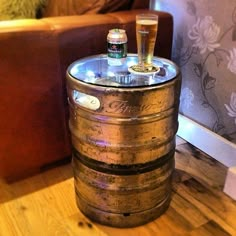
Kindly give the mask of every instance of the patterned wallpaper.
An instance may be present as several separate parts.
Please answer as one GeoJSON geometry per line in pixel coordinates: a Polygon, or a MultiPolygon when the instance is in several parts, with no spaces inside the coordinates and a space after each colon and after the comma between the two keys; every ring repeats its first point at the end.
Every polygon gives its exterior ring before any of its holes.
{"type": "Polygon", "coordinates": [[[197,0],[152,0],[151,8],[170,12],[174,18],[174,34],[172,60],[178,64],[181,69],[183,78],[181,94],[180,113],[186,116],[232,142],[236,143],[236,0],[197,0]]]}

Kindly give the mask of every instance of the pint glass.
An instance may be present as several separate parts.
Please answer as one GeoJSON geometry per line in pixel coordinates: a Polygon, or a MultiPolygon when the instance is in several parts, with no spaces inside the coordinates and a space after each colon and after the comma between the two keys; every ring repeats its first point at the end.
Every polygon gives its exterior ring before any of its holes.
{"type": "Polygon", "coordinates": [[[136,38],[137,42],[138,60],[138,69],[140,72],[151,71],[153,67],[152,62],[157,33],[158,29],[158,16],[156,15],[144,14],[140,14],[136,16],[136,38]]]}

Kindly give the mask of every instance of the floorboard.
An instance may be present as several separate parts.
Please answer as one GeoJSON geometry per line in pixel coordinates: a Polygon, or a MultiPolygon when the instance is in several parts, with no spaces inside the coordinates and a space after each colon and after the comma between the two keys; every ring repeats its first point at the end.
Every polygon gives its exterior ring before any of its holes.
{"type": "Polygon", "coordinates": [[[222,192],[223,189],[227,168],[215,160],[183,140],[178,138],[175,156],[176,164],[175,172],[173,177],[172,200],[169,209],[161,216],[157,219],[145,225],[133,228],[121,229],[105,226],[92,222],[83,215],[76,206],[73,181],[73,174],[71,165],[67,164],[50,169],[32,177],[12,183],[7,183],[0,179],[0,236],[39,236],[43,235],[48,236],[59,235],[66,236],[118,236],[122,235],[137,236],[153,236],[157,235],[166,236],[190,235],[191,236],[221,236],[236,235],[236,202],[222,192]]]}

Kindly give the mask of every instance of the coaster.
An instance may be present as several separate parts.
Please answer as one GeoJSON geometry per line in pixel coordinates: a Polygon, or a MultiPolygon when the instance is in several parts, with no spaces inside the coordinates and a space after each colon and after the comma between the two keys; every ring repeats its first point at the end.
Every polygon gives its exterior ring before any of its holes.
{"type": "Polygon", "coordinates": [[[159,72],[160,71],[160,67],[153,65],[151,69],[152,70],[147,69],[144,71],[140,70],[139,66],[138,65],[134,65],[130,67],[129,66],[128,71],[131,73],[139,75],[152,75],[159,72]]]}

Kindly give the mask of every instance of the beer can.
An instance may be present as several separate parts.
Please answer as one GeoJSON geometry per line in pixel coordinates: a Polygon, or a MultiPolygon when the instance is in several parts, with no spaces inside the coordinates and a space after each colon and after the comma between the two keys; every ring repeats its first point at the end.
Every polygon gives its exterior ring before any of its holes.
{"type": "Polygon", "coordinates": [[[112,66],[119,66],[123,65],[127,56],[127,38],[126,31],[122,29],[111,29],[108,34],[107,37],[107,50],[108,60],[108,64],[112,66]]]}

